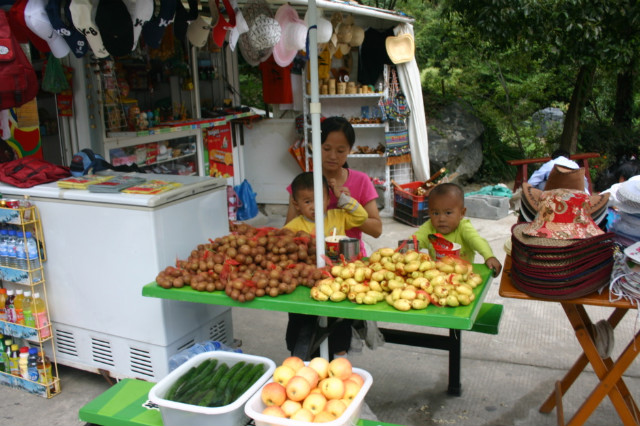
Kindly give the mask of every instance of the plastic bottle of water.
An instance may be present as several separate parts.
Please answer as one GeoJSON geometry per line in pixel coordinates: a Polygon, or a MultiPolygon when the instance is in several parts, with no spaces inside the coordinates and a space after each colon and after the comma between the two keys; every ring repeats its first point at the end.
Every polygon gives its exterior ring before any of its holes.
{"type": "Polygon", "coordinates": [[[38,382],[39,380],[38,366],[37,362],[38,356],[38,348],[30,348],[28,352],[28,379],[34,382],[38,382]]]}
{"type": "Polygon", "coordinates": [[[8,240],[8,232],[6,229],[2,229],[1,231],[0,229],[0,266],[8,266],[8,244],[7,246],[8,240]]]}
{"type": "Polygon", "coordinates": [[[9,230],[8,233],[9,236],[7,240],[7,252],[8,256],[7,258],[8,262],[7,266],[14,268],[17,267],[16,252],[15,253],[17,239],[15,230],[9,230]]]}
{"type": "Polygon", "coordinates": [[[16,258],[16,267],[23,270],[27,270],[27,256],[26,251],[25,236],[22,232],[18,232],[18,236],[17,236],[15,248],[16,258]]]}
{"type": "Polygon", "coordinates": [[[26,251],[27,255],[28,263],[27,262],[28,269],[32,270],[32,279],[33,283],[41,281],[42,277],[42,271],[39,269],[41,265],[40,261],[40,257],[38,249],[38,243],[34,237],[32,236],[31,232],[26,232],[26,251]]]}

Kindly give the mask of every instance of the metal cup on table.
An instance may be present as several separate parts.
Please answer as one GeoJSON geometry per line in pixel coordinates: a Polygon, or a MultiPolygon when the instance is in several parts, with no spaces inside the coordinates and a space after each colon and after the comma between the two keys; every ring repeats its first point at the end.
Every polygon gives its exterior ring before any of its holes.
{"type": "Polygon", "coordinates": [[[344,238],[339,241],[339,252],[348,262],[356,260],[360,253],[360,240],[356,238],[344,238]]]}

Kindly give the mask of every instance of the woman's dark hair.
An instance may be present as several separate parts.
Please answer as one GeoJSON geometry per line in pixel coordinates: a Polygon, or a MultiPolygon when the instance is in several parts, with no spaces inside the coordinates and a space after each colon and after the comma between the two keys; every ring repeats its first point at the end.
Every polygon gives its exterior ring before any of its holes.
{"type": "Polygon", "coordinates": [[[349,121],[343,117],[337,116],[329,117],[322,121],[321,126],[321,143],[323,144],[326,140],[329,134],[335,131],[339,131],[344,134],[349,144],[350,148],[353,148],[355,141],[355,133],[353,128],[349,121]]]}

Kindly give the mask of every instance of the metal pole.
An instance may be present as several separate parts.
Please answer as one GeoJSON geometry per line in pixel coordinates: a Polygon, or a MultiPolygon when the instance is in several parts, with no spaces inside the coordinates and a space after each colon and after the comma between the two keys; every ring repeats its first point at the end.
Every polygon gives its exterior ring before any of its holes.
{"type": "MultiPolygon", "coordinates": [[[[323,194],[322,173],[321,140],[320,126],[321,106],[319,99],[318,70],[317,27],[317,9],[315,0],[310,0],[308,4],[309,50],[309,59],[311,86],[311,99],[309,107],[311,119],[314,184],[315,230],[316,228],[316,244],[317,266],[322,269],[325,265],[323,256],[325,252],[324,231],[324,219],[323,198],[319,195],[323,194]]],[[[328,340],[326,339],[320,344],[320,354],[324,359],[329,359],[328,348],[328,340]]],[[[320,317],[319,319],[321,328],[327,326],[327,317],[320,317]]]]}

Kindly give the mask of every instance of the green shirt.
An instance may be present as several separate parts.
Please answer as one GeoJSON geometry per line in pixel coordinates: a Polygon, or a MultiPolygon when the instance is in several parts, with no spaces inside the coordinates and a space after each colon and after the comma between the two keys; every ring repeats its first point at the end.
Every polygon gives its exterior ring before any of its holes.
{"type": "MultiPolygon", "coordinates": [[[[461,245],[460,257],[470,262],[474,261],[476,251],[486,260],[494,256],[493,252],[486,239],[480,236],[468,219],[463,219],[455,230],[448,234],[442,236],[449,241],[457,243],[461,245]]],[[[435,259],[435,251],[428,239],[428,235],[438,233],[433,226],[431,220],[429,220],[421,226],[415,234],[420,248],[427,248],[432,258],[435,259]]]]}

